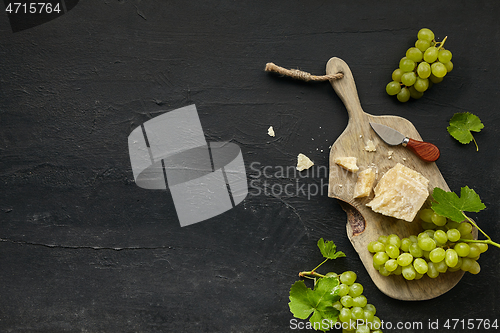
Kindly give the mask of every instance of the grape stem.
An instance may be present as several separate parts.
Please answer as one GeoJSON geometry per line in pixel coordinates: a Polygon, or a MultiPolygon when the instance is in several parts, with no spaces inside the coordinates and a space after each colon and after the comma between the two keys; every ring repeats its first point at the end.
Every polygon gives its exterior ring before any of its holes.
{"type": "Polygon", "coordinates": [[[318,273],[313,270],[311,271],[307,271],[299,272],[299,277],[307,277],[312,276],[316,277],[323,278],[326,276],[318,273]]]}
{"type": "Polygon", "coordinates": [[[440,44],[438,48],[439,51],[443,46],[446,40],[447,40],[447,36],[443,39],[444,40],[440,42],[436,42],[436,44],[438,43],[440,44]]]}
{"type": "Polygon", "coordinates": [[[476,151],[478,151],[478,146],[476,141],[474,137],[472,135],[472,138],[476,146],[476,151]]]}
{"type": "Polygon", "coordinates": [[[492,245],[497,247],[500,248],[500,244],[497,243],[493,241],[492,240],[475,222],[463,213],[462,213],[464,216],[468,221],[470,223],[476,227],[487,239],[488,240],[477,240],[463,239],[459,239],[464,242],[477,243],[484,243],[492,245]]]}

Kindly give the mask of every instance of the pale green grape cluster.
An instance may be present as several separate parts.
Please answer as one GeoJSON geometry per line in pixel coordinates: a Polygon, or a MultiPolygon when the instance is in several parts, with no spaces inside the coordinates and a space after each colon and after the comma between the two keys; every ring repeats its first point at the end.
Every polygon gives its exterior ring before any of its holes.
{"type": "Polygon", "coordinates": [[[363,286],[356,282],[357,276],[355,272],[351,271],[346,271],[339,275],[332,273],[325,274],[328,276],[338,276],[339,280],[339,292],[340,300],[334,303],[333,307],[340,311],[338,318],[342,324],[342,332],[347,333],[382,333],[381,326],[381,320],[376,315],[376,307],[368,303],[366,298],[363,294],[363,286]]]}
{"type": "Polygon", "coordinates": [[[406,56],[401,59],[399,63],[399,67],[392,72],[392,81],[387,84],[386,91],[389,95],[395,95],[400,102],[406,102],[411,98],[418,99],[422,97],[425,91],[429,89],[434,83],[438,83],[442,81],[445,75],[453,69],[453,63],[451,62],[452,54],[449,50],[446,50],[443,46],[447,38],[440,42],[436,42],[433,32],[430,29],[424,28],[417,33],[417,40],[414,47],[410,47],[406,52],[406,56]]]}
{"type": "Polygon", "coordinates": [[[430,278],[436,278],[442,273],[461,270],[475,274],[480,273],[480,266],[477,261],[482,253],[488,250],[488,245],[480,242],[466,242],[473,239],[472,231],[474,227],[468,222],[457,223],[437,214],[432,209],[424,209],[418,212],[424,232],[401,239],[398,235],[394,234],[381,236],[375,241],[370,242],[366,248],[373,254],[373,265],[382,276],[401,275],[407,280],[421,279],[426,273],[430,278]]]}

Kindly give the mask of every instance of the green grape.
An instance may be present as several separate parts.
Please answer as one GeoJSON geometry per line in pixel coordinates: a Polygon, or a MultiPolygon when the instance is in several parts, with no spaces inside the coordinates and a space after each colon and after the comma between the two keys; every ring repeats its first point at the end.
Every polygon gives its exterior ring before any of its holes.
{"type": "Polygon", "coordinates": [[[458,256],[457,252],[453,249],[447,249],[445,253],[445,262],[448,267],[454,267],[457,265],[458,261],[458,256]]]}
{"type": "Polygon", "coordinates": [[[447,233],[441,230],[436,230],[434,234],[434,239],[438,244],[442,245],[446,244],[448,240],[447,233]]]}
{"type": "Polygon", "coordinates": [[[382,243],[378,241],[377,240],[375,244],[373,244],[373,250],[376,252],[384,252],[385,250],[385,244],[382,243]]]}
{"type": "Polygon", "coordinates": [[[438,263],[444,260],[445,258],[445,251],[443,248],[439,248],[439,247],[432,250],[429,255],[429,258],[432,262],[437,263],[438,263]]]}
{"type": "Polygon", "coordinates": [[[430,64],[436,61],[438,57],[438,50],[435,46],[431,46],[425,51],[423,57],[424,61],[430,64]]]}
{"type": "Polygon", "coordinates": [[[469,255],[470,251],[470,246],[466,243],[463,242],[455,244],[454,249],[460,257],[466,257],[469,255]]]}
{"type": "Polygon", "coordinates": [[[351,310],[348,308],[342,308],[340,311],[338,319],[343,322],[348,322],[352,318],[351,314],[351,310]]]}
{"type": "Polygon", "coordinates": [[[461,270],[465,271],[469,271],[471,268],[473,264],[474,260],[473,260],[469,258],[462,258],[462,261],[461,270]]]}
{"type": "Polygon", "coordinates": [[[479,248],[481,254],[482,253],[483,253],[487,251],[488,249],[488,244],[484,243],[475,243],[475,246],[479,248]]]}
{"type": "Polygon", "coordinates": [[[401,245],[401,241],[400,237],[395,234],[390,234],[387,238],[387,243],[395,246],[399,248],[401,245]]]}
{"type": "Polygon", "coordinates": [[[372,312],[374,316],[376,313],[376,307],[372,304],[368,304],[366,305],[365,305],[363,309],[366,311],[372,312]]]}
{"type": "Polygon", "coordinates": [[[363,292],[363,286],[359,283],[354,283],[350,286],[349,293],[348,293],[351,297],[355,297],[361,295],[363,292]]]}
{"type": "Polygon", "coordinates": [[[437,78],[439,77],[437,77],[431,73],[431,75],[429,77],[430,82],[434,84],[441,83],[439,82],[443,81],[443,77],[437,78]]]}
{"type": "Polygon", "coordinates": [[[339,286],[339,291],[338,295],[341,297],[347,295],[349,293],[350,287],[348,285],[341,283],[339,286]]]}
{"type": "Polygon", "coordinates": [[[364,310],[361,308],[363,307],[355,306],[353,308],[352,306],[351,313],[352,319],[355,320],[363,319],[364,317],[364,310]]]}
{"type": "Polygon", "coordinates": [[[460,223],[450,220],[449,220],[446,225],[445,225],[447,229],[457,229],[457,227],[458,227],[460,223]]]}
{"type": "Polygon", "coordinates": [[[387,271],[392,272],[397,269],[398,265],[397,260],[393,259],[390,259],[385,262],[384,266],[387,271]]]}
{"type": "Polygon", "coordinates": [[[363,318],[365,322],[372,322],[374,317],[375,313],[367,310],[364,308],[364,318],[363,318]]]}
{"type": "Polygon", "coordinates": [[[437,269],[435,264],[431,262],[428,262],[428,268],[427,275],[431,278],[437,278],[439,275],[439,273],[437,269]]]}
{"type": "Polygon", "coordinates": [[[439,215],[435,213],[434,213],[431,218],[432,222],[438,226],[442,226],[446,225],[447,221],[446,217],[439,215]]]}
{"type": "Polygon", "coordinates": [[[424,259],[420,258],[416,258],[413,263],[414,268],[416,272],[420,274],[424,274],[428,271],[428,267],[427,263],[424,259]]]}
{"type": "Polygon", "coordinates": [[[405,103],[403,102],[407,102],[410,98],[411,96],[408,88],[407,87],[403,87],[399,93],[396,96],[399,101],[405,103]]]}
{"type": "Polygon", "coordinates": [[[413,265],[402,266],[402,273],[403,277],[407,280],[411,280],[415,279],[416,273],[415,269],[414,269],[413,265]]]}
{"type": "Polygon", "coordinates": [[[422,97],[424,93],[418,91],[412,86],[408,88],[410,93],[410,97],[414,99],[418,99],[422,97]]]}
{"type": "Polygon", "coordinates": [[[419,77],[424,79],[429,77],[431,73],[431,66],[426,62],[422,62],[418,65],[417,69],[417,73],[419,77]]]}
{"type": "Polygon", "coordinates": [[[378,252],[374,250],[373,247],[374,244],[378,242],[376,241],[371,241],[367,246],[368,251],[371,253],[373,253],[378,252]]]}
{"type": "Polygon", "coordinates": [[[434,213],[435,212],[431,209],[423,209],[419,212],[419,216],[422,221],[430,223],[431,221],[432,223],[432,216],[434,213]]]}
{"type": "Polygon", "coordinates": [[[442,261],[441,261],[437,263],[435,263],[437,271],[440,273],[446,273],[446,272],[448,268],[448,267],[443,259],[442,261]]]}
{"type": "Polygon", "coordinates": [[[413,257],[418,258],[423,256],[423,252],[421,248],[419,247],[418,243],[413,243],[410,245],[409,252],[413,257]]]}
{"type": "Polygon", "coordinates": [[[344,271],[340,276],[340,281],[345,284],[349,286],[350,286],[356,282],[357,276],[355,272],[351,271],[344,271]]]}
{"type": "Polygon", "coordinates": [[[418,241],[418,246],[424,251],[431,251],[436,248],[436,243],[432,238],[428,237],[426,238],[420,238],[418,241]]]}
{"type": "Polygon", "coordinates": [[[403,72],[410,72],[414,70],[415,66],[415,62],[413,60],[406,58],[408,57],[404,57],[400,60],[399,67],[403,72]]]}
{"type": "MultiPolygon", "coordinates": [[[[406,57],[409,59],[415,61],[413,62],[418,62],[422,61],[423,54],[421,50],[416,47],[410,47],[406,52],[406,57]]],[[[451,61],[451,58],[450,59],[451,61]]]]}
{"type": "Polygon", "coordinates": [[[435,231],[430,229],[426,230],[424,230],[424,234],[425,233],[430,237],[428,238],[433,238],[434,236],[435,231]]]}
{"type": "Polygon", "coordinates": [[[413,85],[415,83],[416,79],[417,76],[416,76],[415,72],[407,72],[403,74],[401,78],[401,82],[408,87],[413,85]]]}
{"type": "Polygon", "coordinates": [[[434,34],[430,29],[426,28],[421,28],[423,29],[420,29],[417,35],[418,39],[430,42],[434,40],[434,34]]]}
{"type": "Polygon", "coordinates": [[[380,237],[379,235],[378,241],[385,245],[387,242],[387,236],[385,235],[381,235],[380,237]]]}
{"type": "Polygon", "coordinates": [[[401,238],[401,243],[400,247],[401,251],[406,252],[410,251],[409,250],[409,248],[412,243],[412,241],[408,238],[403,238],[402,240],[401,238]]]}
{"type": "Polygon", "coordinates": [[[373,257],[373,262],[378,265],[384,265],[387,260],[389,260],[389,257],[387,253],[385,252],[377,252],[373,257]]]}
{"type": "Polygon", "coordinates": [[[461,237],[462,239],[473,240],[473,236],[472,233],[468,233],[468,234],[461,235],[461,237]]]}
{"type": "Polygon", "coordinates": [[[340,300],[341,304],[345,307],[352,307],[353,303],[353,298],[351,296],[347,295],[340,298],[340,300]]]}
{"type": "Polygon", "coordinates": [[[393,259],[397,258],[399,256],[400,252],[399,248],[391,244],[388,244],[386,247],[386,252],[389,257],[393,259]]]}
{"type": "Polygon", "coordinates": [[[401,82],[401,77],[404,72],[399,68],[398,68],[394,70],[391,76],[392,80],[397,82],[401,82]]]}
{"type": "Polygon", "coordinates": [[[452,54],[449,50],[441,49],[438,54],[438,59],[440,62],[444,64],[448,62],[452,59],[452,54]]]}
{"type": "Polygon", "coordinates": [[[401,87],[399,83],[400,82],[392,81],[386,85],[386,90],[387,94],[392,96],[397,94],[401,91],[401,87]]]}
{"type": "Polygon", "coordinates": [[[398,265],[398,266],[395,270],[391,272],[394,275],[401,275],[402,273],[402,267],[398,265]]]}
{"type": "Polygon", "coordinates": [[[418,239],[419,240],[423,238],[429,238],[429,234],[424,231],[424,232],[419,233],[417,237],[418,239]]]}
{"type": "Polygon", "coordinates": [[[461,267],[463,260],[461,257],[457,257],[457,262],[455,266],[451,267],[448,268],[448,271],[452,272],[457,271],[461,269],[461,267]]]}
{"type": "Polygon", "coordinates": [[[337,273],[333,272],[329,272],[324,276],[329,277],[337,277],[338,275],[337,273]]]}
{"type": "Polygon", "coordinates": [[[410,241],[413,243],[419,242],[418,241],[418,239],[416,235],[413,235],[409,236],[410,241]]]}
{"type": "Polygon", "coordinates": [[[425,92],[429,87],[429,80],[427,79],[423,79],[419,77],[417,77],[414,87],[417,91],[421,92],[425,92]]]}
{"type": "Polygon", "coordinates": [[[378,271],[379,271],[382,265],[380,265],[373,263],[373,267],[378,271]]]}
{"type": "Polygon", "coordinates": [[[413,256],[409,253],[403,253],[397,258],[397,262],[400,266],[404,267],[409,265],[411,264],[413,260],[413,256]]]}
{"type": "Polygon", "coordinates": [[[415,280],[417,280],[422,278],[424,274],[421,274],[417,272],[416,271],[415,280]]]}
{"type": "Polygon", "coordinates": [[[449,229],[446,234],[447,234],[448,240],[451,242],[455,242],[459,240],[461,235],[459,231],[458,230],[453,228],[454,229],[449,229]]]}
{"type": "Polygon", "coordinates": [[[468,255],[466,256],[469,258],[474,258],[479,256],[481,252],[480,251],[479,246],[478,248],[476,244],[469,244],[470,251],[468,255]]]}
{"type": "Polygon", "coordinates": [[[440,62],[436,62],[431,65],[431,69],[432,73],[435,76],[439,78],[443,77],[447,74],[447,70],[445,66],[445,65],[440,62]]]}
{"type": "Polygon", "coordinates": [[[466,222],[461,222],[457,228],[460,231],[461,235],[462,236],[463,236],[472,232],[472,225],[470,223],[466,222]]]}
{"type": "Polygon", "coordinates": [[[343,307],[343,306],[340,301],[338,301],[334,303],[333,304],[332,306],[336,309],[340,311],[343,307]]]}
{"type": "Polygon", "coordinates": [[[471,266],[469,270],[470,273],[474,274],[478,274],[480,271],[480,266],[478,262],[477,261],[473,261],[471,266]]]}
{"type": "Polygon", "coordinates": [[[381,275],[386,276],[388,276],[392,273],[390,272],[385,268],[386,267],[382,265],[379,270],[378,270],[381,275]]]}
{"type": "Polygon", "coordinates": [[[366,325],[358,325],[356,330],[355,333],[370,333],[370,328],[366,325]]]}
{"type": "Polygon", "coordinates": [[[418,48],[421,52],[425,52],[426,49],[430,47],[430,41],[418,39],[415,43],[415,47],[418,48]]]}
{"type": "Polygon", "coordinates": [[[367,299],[364,295],[360,295],[353,298],[353,306],[362,307],[366,306],[367,304],[367,299]]]}
{"type": "Polygon", "coordinates": [[[451,72],[453,69],[453,63],[450,61],[445,63],[444,64],[447,70],[447,72],[451,72]]]}

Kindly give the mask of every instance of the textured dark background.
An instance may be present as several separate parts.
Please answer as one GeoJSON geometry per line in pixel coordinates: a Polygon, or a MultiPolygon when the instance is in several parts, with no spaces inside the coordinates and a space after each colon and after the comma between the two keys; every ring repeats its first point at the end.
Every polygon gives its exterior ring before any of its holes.
{"type": "Polygon", "coordinates": [[[338,203],[325,195],[266,195],[274,185],[320,185],[328,179],[322,174],[307,178],[291,173],[282,177],[258,177],[259,167],[294,166],[299,151],[309,156],[319,169],[328,165],[328,149],[348,123],[345,108],[328,83],[303,83],[263,72],[267,61],[321,75],[330,56],[344,58],[353,72],[363,108],[367,113],[400,115],[412,121],[424,139],[439,145],[442,155],[437,164],[452,190],[468,185],[479,193],[488,209],[472,216],[493,239],[499,240],[500,193],[498,88],[500,43],[500,1],[421,1],[409,5],[398,1],[188,1],[82,1],[66,14],[36,27],[13,33],[5,12],[0,18],[0,332],[289,332],[288,293],[300,270],[311,269],[322,260],[315,244],[320,237],[333,240],[349,257],[325,265],[324,271],[356,270],[370,303],[377,305],[379,318],[390,322],[459,319],[497,319],[499,311],[499,249],[493,248],[479,260],[483,270],[476,277],[467,273],[455,288],[435,300],[403,303],[386,297],[374,286],[347,238],[345,230],[346,217],[338,203]],[[128,157],[127,138],[133,128],[163,112],[195,103],[208,141],[231,140],[241,147],[250,180],[257,179],[247,199],[234,209],[209,220],[181,229],[169,192],[145,190],[135,186],[128,157]],[[455,69],[420,100],[402,104],[386,95],[384,89],[394,68],[422,27],[430,27],[440,39],[447,35],[446,47],[453,52],[455,69]],[[473,144],[463,146],[448,135],[446,127],[453,113],[469,111],[478,115],[487,127],[476,136],[480,149],[477,153],[473,144]],[[277,130],[275,139],[266,135],[270,124],[277,130]]]}

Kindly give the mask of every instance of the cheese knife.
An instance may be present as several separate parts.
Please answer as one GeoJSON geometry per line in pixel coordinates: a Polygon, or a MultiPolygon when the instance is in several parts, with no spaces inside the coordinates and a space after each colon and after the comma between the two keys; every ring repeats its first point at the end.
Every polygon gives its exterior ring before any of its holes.
{"type": "Polygon", "coordinates": [[[427,162],[433,162],[437,160],[440,155],[440,151],[434,144],[426,142],[415,140],[407,137],[398,131],[388,126],[377,123],[370,122],[370,124],[373,129],[379,136],[383,141],[390,145],[398,145],[400,144],[408,148],[414,152],[418,157],[427,162]]]}

